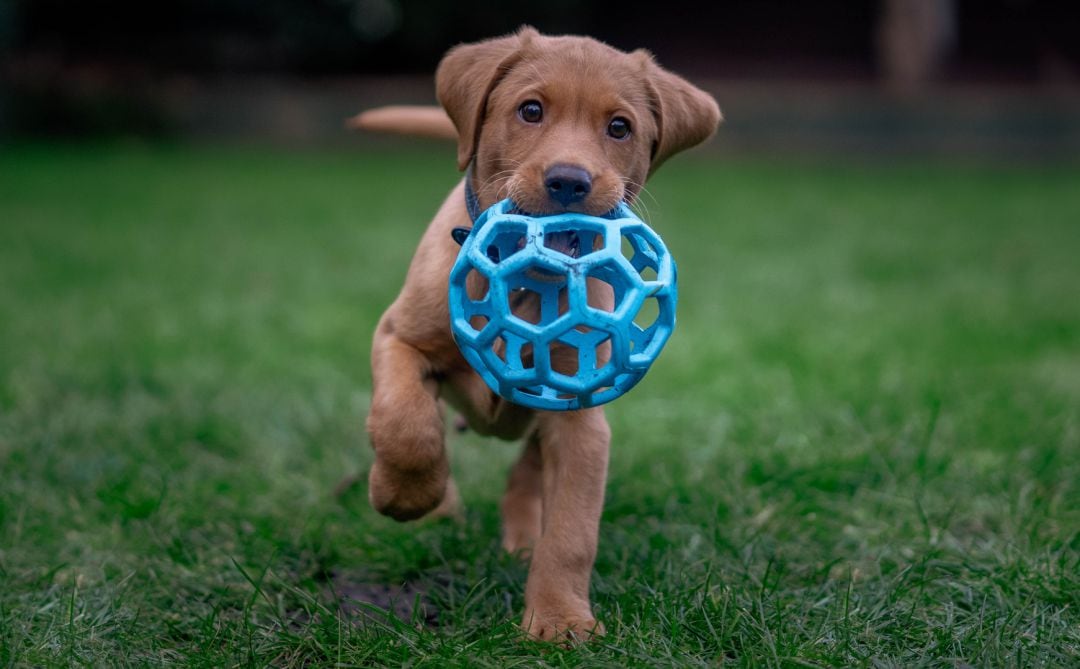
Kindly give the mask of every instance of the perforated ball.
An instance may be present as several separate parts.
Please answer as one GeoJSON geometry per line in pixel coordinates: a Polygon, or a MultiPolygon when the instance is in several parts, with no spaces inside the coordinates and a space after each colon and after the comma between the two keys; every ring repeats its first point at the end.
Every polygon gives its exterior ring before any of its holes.
{"type": "Polygon", "coordinates": [[[669,338],[675,323],[676,273],[674,262],[659,236],[624,204],[604,218],[575,213],[536,217],[518,214],[508,199],[481,213],[464,242],[450,274],[449,299],[452,331],[462,353],[494,392],[517,404],[544,410],[570,410],[603,404],[622,395],[640,381],[669,338]]]}

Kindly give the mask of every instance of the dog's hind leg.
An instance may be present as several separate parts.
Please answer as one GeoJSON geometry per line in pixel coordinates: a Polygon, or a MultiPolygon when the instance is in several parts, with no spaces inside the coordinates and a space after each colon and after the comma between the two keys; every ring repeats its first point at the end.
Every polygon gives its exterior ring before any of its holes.
{"type": "Polygon", "coordinates": [[[369,475],[369,498],[374,508],[381,513],[401,521],[416,519],[439,507],[448,491],[449,465],[444,442],[444,421],[438,397],[438,381],[424,353],[393,335],[390,319],[384,316],[376,330],[372,351],[373,399],[367,422],[367,428],[376,456],[369,475]]]}
{"type": "Polygon", "coordinates": [[[507,489],[503,497],[501,507],[503,523],[503,533],[502,546],[507,552],[527,557],[535,543],[539,538],[542,530],[543,496],[542,459],[538,434],[534,431],[526,438],[523,451],[510,472],[507,489]]]}

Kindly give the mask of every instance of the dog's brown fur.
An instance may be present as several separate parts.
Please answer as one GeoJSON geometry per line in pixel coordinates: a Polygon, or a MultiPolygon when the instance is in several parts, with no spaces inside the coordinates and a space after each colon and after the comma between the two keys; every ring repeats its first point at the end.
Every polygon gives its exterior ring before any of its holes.
{"type": "MultiPolygon", "coordinates": [[[[536,412],[508,403],[493,393],[463,359],[452,337],[447,303],[448,275],[459,249],[450,236],[452,228],[470,225],[461,182],[450,194],[421,239],[401,292],[377,325],[372,352],[373,398],[367,426],[376,456],[369,477],[369,500],[379,512],[403,521],[434,513],[452,513],[458,503],[444,444],[443,398],[460,411],[474,431],[507,439],[525,438],[525,450],[512,470],[502,505],[504,549],[531,557],[522,627],[538,639],[586,638],[604,631],[592,614],[588,595],[605,487],[610,431],[601,408],[569,412],[536,412]]],[[[437,94],[458,135],[458,168],[473,164],[474,186],[483,209],[510,195],[523,210],[539,214],[569,210],[600,214],[637,195],[646,177],[671,155],[710,138],[721,118],[713,98],[657,65],[646,51],[625,53],[586,37],[546,37],[527,27],[509,36],[456,47],[445,56],[436,73],[437,94]],[[592,177],[592,190],[582,201],[564,206],[547,196],[543,173],[555,163],[583,167],[592,177]],[[518,114],[519,106],[528,99],[544,105],[541,123],[526,123],[518,114]],[[630,137],[617,141],[605,132],[610,120],[620,116],[630,120],[630,137]]],[[[354,119],[355,126],[433,135],[448,134],[444,120],[432,110],[371,111],[354,119]]]]}

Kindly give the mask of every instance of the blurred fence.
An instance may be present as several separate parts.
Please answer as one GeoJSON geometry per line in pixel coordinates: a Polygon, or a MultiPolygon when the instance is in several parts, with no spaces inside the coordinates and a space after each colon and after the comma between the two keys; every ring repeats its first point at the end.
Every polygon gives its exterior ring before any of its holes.
{"type": "Polygon", "coordinates": [[[1042,0],[828,0],[810,4],[777,0],[705,3],[671,0],[661,9],[643,0],[628,0],[615,8],[605,3],[564,0],[520,7],[496,6],[476,0],[454,2],[382,0],[166,0],[159,5],[123,0],[73,4],[57,0],[0,0],[0,137],[78,138],[112,136],[359,146],[388,140],[346,134],[341,121],[361,109],[388,103],[434,103],[431,73],[440,54],[453,43],[499,34],[530,21],[546,31],[592,34],[622,48],[649,45],[663,62],[715,94],[728,119],[717,139],[702,151],[783,153],[831,151],[867,155],[950,154],[1068,160],[1080,155],[1080,43],[1074,33],[1080,5],[1042,0]]]}
{"type": "MultiPolygon", "coordinates": [[[[973,84],[933,87],[916,96],[896,96],[886,88],[868,83],[705,80],[696,81],[716,96],[726,116],[717,140],[701,150],[722,153],[797,153],[828,152],[883,156],[964,154],[976,157],[1070,160],[1080,156],[1080,94],[1072,87],[973,84]]],[[[51,86],[27,98],[7,103],[8,122],[33,135],[128,135],[216,141],[266,142],[295,145],[362,146],[391,141],[346,133],[343,119],[365,108],[392,103],[434,104],[431,76],[302,79],[256,76],[212,79],[177,78],[164,82],[116,88],[106,80],[90,80],[62,88],[51,86]]]]}

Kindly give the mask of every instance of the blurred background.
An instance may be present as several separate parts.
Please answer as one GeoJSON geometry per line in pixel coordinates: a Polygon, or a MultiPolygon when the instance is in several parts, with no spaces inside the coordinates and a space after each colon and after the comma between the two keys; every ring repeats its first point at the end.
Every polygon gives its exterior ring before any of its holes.
{"type": "Polygon", "coordinates": [[[390,102],[433,103],[432,73],[441,55],[454,44],[506,33],[527,22],[546,32],[589,34],[624,49],[647,47],[668,67],[691,78],[718,97],[728,122],[710,151],[838,151],[877,154],[953,154],[1069,158],[1080,148],[1080,4],[1047,0],[827,0],[811,3],[770,0],[700,3],[682,1],[602,3],[558,0],[520,5],[496,5],[478,0],[176,0],[154,3],[120,0],[76,4],[59,0],[0,0],[0,136],[84,138],[109,136],[256,141],[323,146],[374,141],[342,132],[342,119],[360,109],[390,102]]]}
{"type": "Polygon", "coordinates": [[[1080,2],[1041,0],[759,0],[500,3],[476,0],[0,0],[0,666],[138,665],[427,666],[1017,666],[1080,667],[1080,29],[1080,2]],[[462,523],[397,524],[374,513],[367,500],[371,332],[399,289],[422,230],[458,176],[452,146],[349,133],[343,120],[363,109],[389,103],[434,103],[433,69],[449,46],[512,31],[525,22],[549,33],[586,33],[624,49],[644,48],[716,97],[727,118],[715,140],[665,164],[638,203],[679,262],[679,329],[641,385],[609,408],[613,448],[593,593],[609,637],[590,649],[539,651],[509,631],[523,609],[524,569],[499,551],[499,501],[518,448],[469,433],[448,435],[454,475],[468,509],[462,523]],[[341,625],[332,613],[386,603],[389,590],[439,612],[436,622],[341,625]]]}

